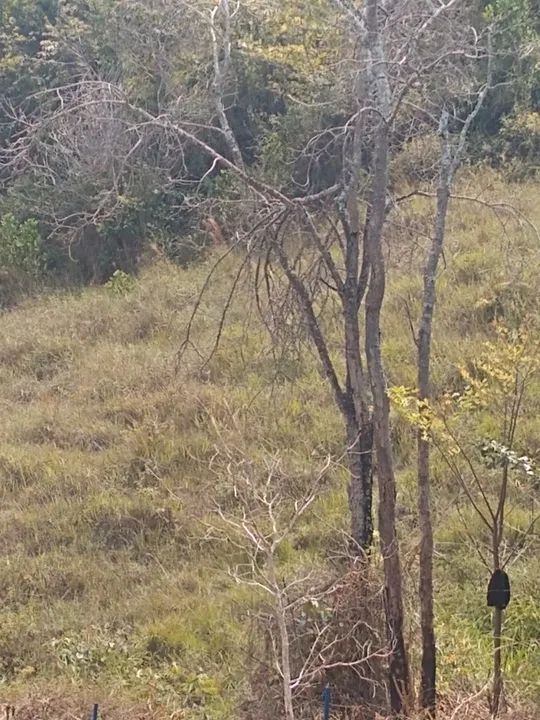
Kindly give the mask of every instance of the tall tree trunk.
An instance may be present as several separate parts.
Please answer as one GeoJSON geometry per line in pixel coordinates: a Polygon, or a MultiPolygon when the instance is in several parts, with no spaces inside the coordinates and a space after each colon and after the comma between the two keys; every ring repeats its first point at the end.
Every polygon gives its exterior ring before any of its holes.
{"type": "MultiPolygon", "coordinates": [[[[486,84],[478,95],[476,103],[463,124],[454,153],[451,146],[448,127],[449,114],[444,108],[441,115],[439,134],[441,138],[441,162],[437,195],[437,204],[434,233],[431,247],[424,271],[423,307],[418,336],[417,375],[419,400],[424,401],[430,399],[430,379],[432,326],[436,297],[436,275],[439,261],[443,250],[449,201],[453,179],[463,156],[469,131],[483,104],[491,87],[492,71],[491,33],[488,37],[489,52],[486,84]]],[[[426,438],[419,431],[417,441],[418,512],[421,537],[420,554],[419,590],[421,614],[422,648],[421,706],[432,716],[436,714],[436,641],[434,629],[433,596],[433,535],[431,513],[430,447],[426,438]]]]}
{"type": "MultiPolygon", "coordinates": [[[[359,308],[366,291],[369,274],[369,264],[366,248],[365,224],[361,230],[362,223],[359,208],[359,183],[362,161],[362,147],[365,135],[365,118],[361,110],[367,101],[368,85],[365,72],[359,71],[356,78],[355,91],[358,112],[354,123],[350,153],[345,161],[344,176],[346,180],[340,213],[345,239],[344,261],[345,273],[341,296],[344,328],[346,373],[346,392],[349,399],[349,411],[346,419],[350,476],[349,495],[352,534],[355,552],[369,553],[373,539],[372,499],[373,491],[373,428],[368,396],[368,379],[364,370],[360,342],[359,308]],[[363,239],[363,252],[359,251],[363,239]]],[[[355,52],[359,66],[366,65],[367,57],[365,43],[360,42],[355,52]]]]}
{"type": "Polygon", "coordinates": [[[390,650],[389,672],[390,676],[390,702],[392,711],[396,716],[406,712],[410,704],[410,681],[408,659],[404,638],[404,614],[402,596],[402,579],[399,549],[395,522],[396,490],[388,420],[389,410],[384,381],[375,353],[373,357],[375,421],[375,444],[377,455],[377,469],[379,492],[379,528],[384,567],[387,628],[390,650]]]}
{"type": "Polygon", "coordinates": [[[379,528],[384,569],[387,630],[390,649],[389,667],[390,677],[389,685],[391,710],[396,716],[406,713],[410,703],[410,683],[408,659],[404,638],[404,615],[402,595],[402,579],[399,546],[396,530],[396,487],[390,431],[390,408],[380,344],[380,317],[384,298],[386,277],[382,245],[388,179],[389,145],[390,89],[379,21],[379,1],[367,0],[366,9],[366,21],[374,92],[380,117],[375,137],[367,239],[370,267],[370,277],[366,301],[366,331],[365,338],[367,362],[373,399],[374,437],[377,460],[377,472],[379,491],[379,528]]]}
{"type": "MultiPolygon", "coordinates": [[[[421,705],[431,716],[435,716],[436,704],[436,641],[434,629],[433,594],[433,536],[431,512],[430,445],[423,432],[419,430],[417,441],[417,454],[418,514],[421,538],[420,547],[419,595],[421,619],[422,645],[421,674],[421,705]]],[[[429,254],[424,271],[423,305],[418,335],[417,375],[418,387],[418,396],[421,403],[430,399],[430,377],[432,326],[436,297],[436,274],[443,247],[452,176],[452,160],[447,130],[448,114],[444,111],[441,120],[442,150],[434,233],[429,254]]]]}
{"type": "Polygon", "coordinates": [[[396,489],[390,433],[389,412],[389,403],[380,349],[380,337],[379,323],[380,305],[371,289],[377,287],[375,278],[368,294],[366,309],[366,349],[373,396],[374,412],[374,434],[377,462],[377,473],[379,493],[379,529],[384,569],[387,632],[390,648],[389,670],[390,678],[389,688],[391,709],[395,716],[407,711],[410,704],[410,681],[408,659],[404,638],[404,614],[402,596],[402,578],[399,547],[396,530],[396,489]]]}

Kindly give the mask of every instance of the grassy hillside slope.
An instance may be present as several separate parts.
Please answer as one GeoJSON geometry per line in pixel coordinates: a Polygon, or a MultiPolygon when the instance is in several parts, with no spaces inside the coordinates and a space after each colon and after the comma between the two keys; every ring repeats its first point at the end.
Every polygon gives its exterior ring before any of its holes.
{"type": "MultiPolygon", "coordinates": [[[[211,498],[226,496],[225,479],[210,466],[217,447],[230,442],[254,459],[277,452],[301,474],[309,475],[318,456],[342,451],[342,428],[312,353],[274,353],[243,288],[230,315],[219,347],[205,368],[194,350],[176,368],[176,353],[193,303],[212,260],[187,270],[163,264],[150,265],[129,288],[93,288],[77,293],[43,294],[0,316],[0,698],[63,696],[86,702],[93,698],[126,708],[150,703],[158,716],[183,707],[182,718],[218,720],[235,716],[233,708],[248,696],[246,643],[250,633],[250,593],[227,578],[227,548],[211,539],[206,523],[212,512],[211,498]]],[[[538,312],[540,244],[532,229],[500,207],[494,211],[478,203],[457,201],[453,204],[436,325],[436,387],[445,387],[490,332],[492,313],[538,312]]],[[[486,571],[475,558],[452,504],[453,489],[442,468],[436,467],[435,492],[437,535],[437,613],[443,693],[480,688],[490,676],[490,616],[485,604],[486,571]]],[[[398,215],[388,243],[390,278],[384,330],[385,354],[391,384],[414,385],[414,346],[406,314],[416,315],[421,277],[418,266],[431,229],[428,200],[412,200],[398,215]]],[[[507,635],[511,642],[506,669],[510,690],[523,699],[538,700],[540,655],[539,553],[513,564],[514,599],[507,614],[507,635]]],[[[418,633],[415,596],[416,542],[413,433],[396,417],[394,431],[400,486],[400,513],[412,638],[418,633]]],[[[302,539],[289,551],[322,566],[333,535],[348,525],[343,474],[336,469],[334,486],[320,499],[318,510],[301,529],[302,539]]],[[[512,204],[540,227],[539,185],[504,185],[496,176],[463,178],[461,193],[512,204]]],[[[222,268],[206,298],[194,332],[198,349],[211,349],[235,260],[222,268]]],[[[524,425],[530,453],[540,452],[540,414],[531,412],[524,425]]]]}

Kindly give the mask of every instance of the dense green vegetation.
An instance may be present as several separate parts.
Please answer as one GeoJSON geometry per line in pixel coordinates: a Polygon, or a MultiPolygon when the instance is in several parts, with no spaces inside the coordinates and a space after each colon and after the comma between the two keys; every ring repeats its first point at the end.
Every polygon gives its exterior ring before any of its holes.
{"type": "MultiPolygon", "coordinates": [[[[200,136],[222,152],[228,152],[221,132],[212,130],[218,123],[213,96],[213,63],[208,16],[212,3],[168,0],[164,3],[143,3],[136,0],[3,0],[0,8],[0,146],[4,151],[0,178],[4,190],[0,202],[3,213],[12,213],[18,222],[38,220],[49,273],[65,278],[104,281],[118,267],[131,273],[141,253],[141,244],[151,243],[181,263],[192,259],[208,239],[201,222],[221,202],[239,200],[238,191],[196,147],[179,147],[172,134],[134,129],[141,117],[106,101],[102,83],[118,85],[126,102],[151,115],[182,119],[188,127],[203,126],[200,136]],[[62,121],[40,123],[59,107],[71,108],[62,121]],[[32,143],[23,154],[21,137],[34,126],[32,143]]],[[[341,130],[350,112],[349,73],[343,58],[344,26],[338,8],[327,0],[260,3],[254,0],[241,5],[232,25],[231,70],[224,88],[228,119],[246,164],[256,169],[257,175],[294,195],[328,188],[340,174],[341,130]]],[[[475,123],[469,148],[473,157],[512,167],[518,177],[538,169],[540,84],[538,66],[538,9],[536,0],[478,0],[470,5],[468,16],[481,28],[496,19],[493,89],[475,123]]],[[[395,142],[403,142],[413,130],[407,161],[401,162],[396,182],[407,173],[415,179],[433,177],[433,135],[437,123],[408,114],[397,129],[395,142]]],[[[457,118],[470,100],[467,95],[457,99],[457,118]]],[[[346,62],[351,62],[351,48],[345,44],[346,62]]]]}

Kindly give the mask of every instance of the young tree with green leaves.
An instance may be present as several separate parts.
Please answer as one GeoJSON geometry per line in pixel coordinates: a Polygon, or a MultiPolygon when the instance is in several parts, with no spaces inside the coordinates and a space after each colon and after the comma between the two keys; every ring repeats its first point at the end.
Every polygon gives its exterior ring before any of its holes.
{"type": "MultiPolygon", "coordinates": [[[[436,398],[418,398],[413,391],[403,388],[392,388],[391,395],[395,407],[418,431],[423,438],[439,454],[451,478],[456,482],[463,500],[480,521],[480,529],[475,532],[464,524],[468,539],[492,577],[501,577],[517,554],[534,545],[534,529],[540,516],[535,491],[538,481],[538,474],[526,448],[526,435],[521,429],[530,407],[531,391],[540,376],[539,350],[534,331],[527,329],[525,322],[520,329],[510,329],[502,325],[494,327],[494,339],[484,343],[471,368],[460,368],[462,389],[436,398]],[[477,428],[489,427],[489,433],[482,437],[477,428]],[[524,509],[529,509],[529,518],[524,522],[524,509]]],[[[490,602],[493,606],[493,678],[490,706],[493,717],[498,715],[504,703],[502,664],[503,640],[503,615],[507,600],[497,600],[490,602]]]]}

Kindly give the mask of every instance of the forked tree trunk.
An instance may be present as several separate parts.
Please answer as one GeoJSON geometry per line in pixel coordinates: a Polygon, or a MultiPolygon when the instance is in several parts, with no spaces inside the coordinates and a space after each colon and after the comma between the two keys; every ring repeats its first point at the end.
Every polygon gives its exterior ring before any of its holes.
{"type": "Polygon", "coordinates": [[[345,422],[347,441],[347,454],[350,477],[348,494],[351,517],[351,534],[356,552],[363,554],[367,554],[372,543],[373,530],[372,511],[372,450],[373,438],[372,427],[367,408],[367,402],[363,398],[365,391],[363,378],[359,374],[361,370],[358,326],[355,333],[346,329],[346,345],[350,351],[347,355],[347,367],[351,369],[355,357],[358,364],[354,372],[349,371],[347,386],[345,391],[341,386],[331,359],[327,344],[318,322],[310,295],[302,280],[291,265],[286,253],[276,237],[275,250],[280,264],[295,294],[302,311],[309,334],[317,352],[337,405],[345,422]]]}
{"type": "MultiPolygon", "coordinates": [[[[368,100],[368,83],[364,72],[358,72],[355,87],[356,100],[358,111],[354,126],[350,158],[345,167],[346,186],[341,214],[345,238],[345,275],[341,296],[343,314],[345,349],[347,411],[346,415],[348,456],[350,474],[349,491],[349,503],[351,514],[351,531],[355,553],[359,552],[365,556],[369,554],[373,540],[372,498],[373,494],[373,427],[368,398],[369,382],[363,364],[360,341],[359,309],[365,295],[369,278],[369,261],[366,243],[366,224],[362,225],[358,202],[362,155],[362,147],[365,135],[365,119],[361,109],[368,100]],[[362,254],[360,250],[361,239],[363,243],[362,254]]],[[[365,43],[360,43],[356,52],[360,68],[367,58],[365,43]]]]}

